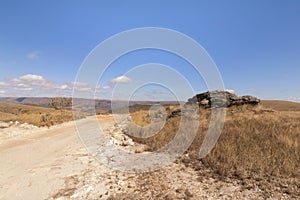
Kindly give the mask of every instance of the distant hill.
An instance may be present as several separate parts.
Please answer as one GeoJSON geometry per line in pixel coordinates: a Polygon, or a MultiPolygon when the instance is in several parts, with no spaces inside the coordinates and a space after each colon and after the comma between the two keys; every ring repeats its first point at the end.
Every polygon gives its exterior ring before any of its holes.
{"type": "MultiPolygon", "coordinates": [[[[49,126],[62,123],[64,122],[73,120],[73,112],[71,111],[65,111],[61,112],[60,110],[56,110],[53,108],[48,108],[42,107],[35,105],[28,105],[12,103],[5,103],[1,102],[0,105],[0,121],[4,122],[17,121],[23,123],[28,123],[37,126],[49,126]]],[[[78,118],[83,118],[84,114],[78,112],[78,118]]]]}
{"type": "Polygon", "coordinates": [[[51,98],[45,97],[1,97],[0,100],[0,102],[7,103],[21,104],[32,105],[38,105],[44,107],[49,107],[48,103],[49,103],[51,98]]]}
{"type": "MultiPolygon", "coordinates": [[[[104,100],[96,99],[95,102],[95,108],[90,108],[90,103],[95,100],[87,99],[76,99],[77,108],[82,111],[87,112],[93,113],[96,109],[96,113],[107,112],[111,110],[111,106],[112,104],[110,100],[104,100]]],[[[49,103],[51,99],[52,98],[46,97],[0,97],[0,102],[7,103],[19,104],[32,105],[37,105],[43,107],[49,108],[49,103]]],[[[178,102],[174,101],[165,101],[161,102],[155,101],[130,101],[129,105],[131,106],[136,105],[152,105],[160,103],[160,104],[165,105],[169,105],[178,104],[178,102]]],[[[119,100],[121,101],[115,101],[114,105],[119,108],[123,107],[127,105],[126,101],[119,100]]]]}
{"type": "Polygon", "coordinates": [[[278,100],[261,100],[261,103],[264,107],[272,109],[279,111],[300,111],[300,103],[286,101],[278,100]]]}

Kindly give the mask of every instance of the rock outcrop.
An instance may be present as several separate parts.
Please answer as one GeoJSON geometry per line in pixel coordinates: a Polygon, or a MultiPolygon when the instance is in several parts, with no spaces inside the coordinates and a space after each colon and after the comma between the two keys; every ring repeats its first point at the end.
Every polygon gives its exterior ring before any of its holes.
{"type": "Polygon", "coordinates": [[[210,91],[203,93],[198,94],[188,100],[187,104],[197,104],[205,108],[218,107],[224,107],[239,106],[247,104],[250,105],[256,105],[260,103],[260,101],[258,98],[248,95],[242,96],[238,96],[234,94],[227,91],[217,90],[213,91],[210,91]]]}

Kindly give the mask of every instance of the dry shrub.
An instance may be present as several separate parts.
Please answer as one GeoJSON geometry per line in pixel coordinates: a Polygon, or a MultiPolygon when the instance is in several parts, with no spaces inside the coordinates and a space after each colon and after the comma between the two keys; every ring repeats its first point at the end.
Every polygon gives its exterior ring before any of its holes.
{"type": "Polygon", "coordinates": [[[131,112],[130,114],[132,119],[135,124],[139,126],[144,127],[150,124],[151,123],[151,119],[149,113],[149,111],[147,110],[143,110],[141,111],[131,112]]]}
{"type": "MultiPolygon", "coordinates": [[[[152,136],[147,138],[133,137],[132,138],[137,142],[147,145],[148,149],[146,150],[151,151],[155,151],[161,148],[167,144],[172,141],[178,130],[179,124],[179,120],[175,119],[169,119],[168,121],[159,132],[152,136]]],[[[139,135],[146,135],[148,130],[147,128],[143,129],[135,130],[129,129],[129,131],[134,131],[136,134],[139,130],[140,131],[139,135]]]]}

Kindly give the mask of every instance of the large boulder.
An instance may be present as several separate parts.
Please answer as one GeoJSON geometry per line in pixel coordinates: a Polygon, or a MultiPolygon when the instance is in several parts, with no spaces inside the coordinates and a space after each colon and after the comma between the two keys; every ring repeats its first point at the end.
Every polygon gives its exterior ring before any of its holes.
{"type": "Polygon", "coordinates": [[[250,105],[256,105],[260,103],[260,100],[257,98],[249,95],[243,96],[238,96],[234,94],[227,91],[217,90],[213,91],[210,91],[203,93],[198,94],[188,100],[187,104],[198,104],[198,105],[206,108],[217,107],[224,107],[239,106],[247,104],[250,105]]]}

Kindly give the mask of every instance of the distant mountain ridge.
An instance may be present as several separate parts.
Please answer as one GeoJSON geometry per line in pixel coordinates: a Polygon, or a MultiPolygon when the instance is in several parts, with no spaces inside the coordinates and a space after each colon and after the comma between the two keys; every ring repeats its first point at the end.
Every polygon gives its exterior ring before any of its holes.
{"type": "MultiPolygon", "coordinates": [[[[89,99],[76,99],[76,103],[79,110],[87,112],[93,112],[96,110],[97,113],[102,112],[107,112],[111,110],[111,106],[112,104],[110,100],[106,100],[96,99],[97,100],[89,99]],[[91,101],[95,101],[95,109],[91,109],[89,105],[91,101]]],[[[35,105],[50,108],[49,103],[51,99],[50,97],[0,97],[0,102],[7,103],[20,104],[31,105],[35,105]]],[[[135,105],[152,105],[156,104],[169,105],[179,104],[178,103],[177,101],[161,101],[163,102],[155,101],[130,101],[129,104],[130,106],[135,105]]],[[[121,101],[116,101],[114,105],[117,105],[117,107],[122,107],[128,104],[127,103],[126,101],[120,100],[121,101]]]]}
{"type": "Polygon", "coordinates": [[[0,102],[9,103],[15,103],[20,104],[18,103],[32,105],[36,105],[44,107],[49,107],[49,103],[51,98],[49,97],[0,97],[0,102]]]}

